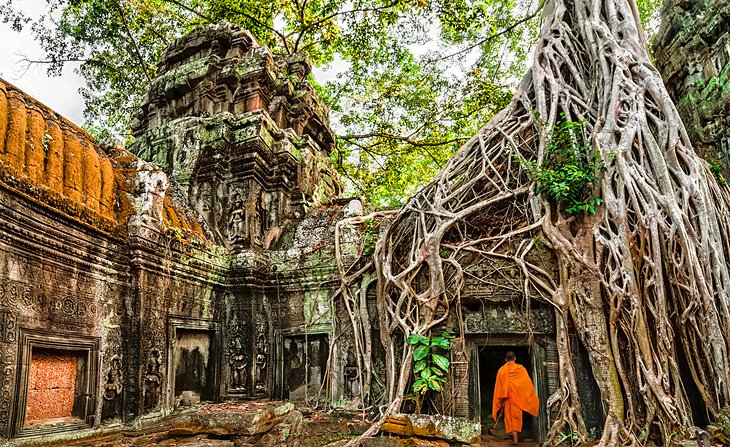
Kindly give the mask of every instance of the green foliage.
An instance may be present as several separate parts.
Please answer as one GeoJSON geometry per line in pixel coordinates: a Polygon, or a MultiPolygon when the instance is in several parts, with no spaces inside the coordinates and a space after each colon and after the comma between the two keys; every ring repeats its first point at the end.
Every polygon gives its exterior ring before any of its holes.
{"type": "Polygon", "coordinates": [[[576,442],[580,437],[579,433],[575,432],[572,432],[564,431],[558,434],[558,443],[561,444],[570,442],[571,445],[575,445],[576,442]]]}
{"type": "Polygon", "coordinates": [[[360,256],[370,256],[374,253],[377,240],[378,240],[380,223],[373,220],[368,220],[364,225],[362,236],[362,240],[360,252],[360,256]]]}
{"type": "Polygon", "coordinates": [[[709,162],[709,170],[713,173],[717,180],[719,184],[723,186],[727,184],[727,181],[724,176],[722,172],[723,171],[722,166],[719,161],[715,159],[709,162]]]}
{"type": "Polygon", "coordinates": [[[537,183],[536,193],[546,195],[564,213],[569,216],[580,214],[587,211],[592,214],[596,215],[596,209],[602,202],[601,198],[592,195],[597,174],[605,166],[599,155],[589,144],[583,143],[588,139],[585,135],[584,122],[576,122],[568,120],[562,113],[554,126],[550,129],[543,162],[538,166],[534,164],[527,164],[528,170],[537,183]]]}
{"type": "Polygon", "coordinates": [[[413,353],[413,371],[415,378],[412,388],[413,392],[417,395],[423,395],[430,390],[438,392],[444,391],[442,383],[446,382],[445,377],[449,370],[450,366],[450,361],[444,354],[448,353],[451,348],[450,340],[453,336],[445,332],[440,336],[426,337],[419,334],[411,334],[408,338],[409,345],[415,346],[413,353]]]}
{"type": "Polygon", "coordinates": [[[636,0],[637,7],[640,21],[644,29],[648,36],[650,43],[653,39],[653,35],[655,30],[658,26],[659,13],[663,3],[663,0],[636,0]]]}
{"type": "Polygon", "coordinates": [[[349,70],[323,86],[334,101],[329,103],[340,137],[334,162],[346,175],[348,192],[364,196],[368,202],[381,206],[398,206],[438,172],[455,151],[496,113],[510,102],[512,85],[525,70],[524,62],[537,30],[537,18],[531,18],[538,2],[527,0],[424,1],[424,7],[406,12],[379,37],[366,30],[361,34],[363,46],[350,47],[343,58],[349,62],[349,70]]]}

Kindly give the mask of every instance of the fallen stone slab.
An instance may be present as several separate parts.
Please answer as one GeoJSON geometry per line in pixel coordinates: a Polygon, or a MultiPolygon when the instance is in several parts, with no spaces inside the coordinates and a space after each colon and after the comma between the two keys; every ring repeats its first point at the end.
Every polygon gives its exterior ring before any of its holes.
{"type": "Polygon", "coordinates": [[[471,444],[479,440],[481,433],[481,424],[467,420],[450,416],[438,415],[410,414],[393,414],[388,416],[380,431],[410,437],[435,438],[458,442],[466,444],[471,444]]]}
{"type": "Polygon", "coordinates": [[[286,418],[295,408],[292,403],[287,403],[271,408],[263,409],[255,413],[231,412],[227,411],[215,412],[200,412],[183,414],[170,422],[171,427],[168,431],[168,436],[182,436],[200,434],[210,434],[220,436],[245,435],[251,436],[266,433],[286,418]]]}

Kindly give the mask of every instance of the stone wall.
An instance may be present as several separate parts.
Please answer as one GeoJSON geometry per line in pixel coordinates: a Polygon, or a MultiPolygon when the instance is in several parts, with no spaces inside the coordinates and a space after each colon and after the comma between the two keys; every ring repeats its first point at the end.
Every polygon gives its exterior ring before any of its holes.
{"type": "Polygon", "coordinates": [[[695,150],[705,159],[722,167],[726,178],[730,172],[730,87],[730,0],[668,0],[663,13],[661,25],[653,44],[656,65],[661,73],[671,97],[677,106],[695,150]]]}

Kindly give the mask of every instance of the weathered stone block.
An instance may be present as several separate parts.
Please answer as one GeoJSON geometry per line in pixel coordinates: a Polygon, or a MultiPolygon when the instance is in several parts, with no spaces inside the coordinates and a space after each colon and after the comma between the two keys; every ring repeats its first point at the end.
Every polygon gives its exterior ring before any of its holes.
{"type": "Polygon", "coordinates": [[[382,427],[382,432],[397,434],[403,436],[415,436],[429,438],[436,438],[470,444],[478,440],[481,435],[481,424],[464,419],[441,415],[405,414],[393,414],[388,417],[382,427]]]}

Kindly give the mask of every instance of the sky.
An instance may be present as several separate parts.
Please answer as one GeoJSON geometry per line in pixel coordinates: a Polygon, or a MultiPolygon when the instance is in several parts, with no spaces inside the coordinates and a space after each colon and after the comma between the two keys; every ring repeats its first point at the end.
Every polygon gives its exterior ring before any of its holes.
{"type": "MultiPolygon", "coordinates": [[[[21,33],[14,32],[8,24],[0,23],[0,77],[14,85],[59,113],[71,121],[79,125],[83,123],[83,100],[78,90],[84,83],[83,79],[74,74],[72,64],[65,67],[61,77],[49,77],[44,67],[40,66],[27,67],[22,61],[24,56],[30,59],[42,59],[43,51],[35,41],[28,27],[21,33]]],[[[21,8],[33,18],[44,13],[45,0],[15,0],[14,5],[21,8]]]]}

